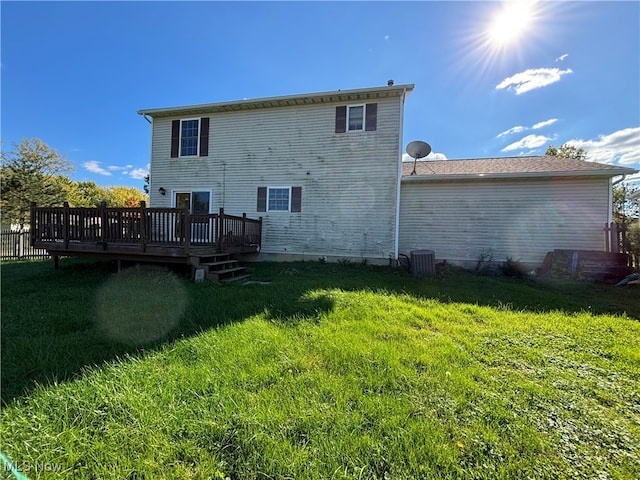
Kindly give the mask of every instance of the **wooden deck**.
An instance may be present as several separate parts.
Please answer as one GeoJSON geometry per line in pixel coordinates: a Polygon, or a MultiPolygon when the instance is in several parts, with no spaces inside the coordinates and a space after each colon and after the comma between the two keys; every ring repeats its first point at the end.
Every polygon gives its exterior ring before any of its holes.
{"type": "Polygon", "coordinates": [[[147,208],[143,202],[139,208],[108,208],[104,205],[97,208],[71,208],[66,202],[63,207],[37,207],[34,203],[31,208],[31,246],[46,249],[52,257],[56,267],[60,256],[88,257],[160,263],[182,263],[193,265],[193,258],[217,254],[252,253],[260,251],[262,231],[262,219],[250,219],[244,214],[240,216],[227,215],[222,208],[215,214],[192,215],[186,209],[166,208],[147,208]]]}

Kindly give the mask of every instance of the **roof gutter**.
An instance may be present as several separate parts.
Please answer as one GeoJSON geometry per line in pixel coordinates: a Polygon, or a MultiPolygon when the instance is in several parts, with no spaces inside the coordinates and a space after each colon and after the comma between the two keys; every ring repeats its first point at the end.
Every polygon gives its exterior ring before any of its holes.
{"type": "Polygon", "coordinates": [[[601,170],[597,171],[589,170],[581,171],[542,172],[526,172],[498,173],[476,174],[441,174],[419,175],[406,175],[402,176],[402,182],[425,182],[442,181],[465,180],[473,180],[512,179],[516,179],[562,177],[614,177],[622,174],[601,170]]]}
{"type": "Polygon", "coordinates": [[[399,131],[399,146],[398,161],[397,184],[396,209],[394,233],[394,248],[393,257],[396,262],[399,257],[399,237],[400,215],[401,188],[403,164],[402,160],[403,150],[403,130],[404,108],[407,88],[405,87],[400,98],[401,103],[400,108],[399,131]]]}
{"type": "Polygon", "coordinates": [[[622,182],[626,179],[626,174],[622,174],[620,179],[617,180],[612,182],[612,187],[617,185],[618,184],[622,182]]]}

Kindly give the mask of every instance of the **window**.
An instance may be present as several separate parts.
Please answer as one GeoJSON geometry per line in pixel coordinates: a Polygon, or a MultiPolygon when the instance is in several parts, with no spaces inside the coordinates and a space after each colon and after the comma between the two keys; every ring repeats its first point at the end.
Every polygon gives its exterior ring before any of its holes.
{"type": "Polygon", "coordinates": [[[290,187],[269,187],[267,194],[267,211],[290,211],[290,187]]]}
{"type": "Polygon", "coordinates": [[[211,191],[193,191],[189,192],[174,192],[174,203],[176,208],[186,208],[192,214],[206,214],[210,213],[210,203],[211,191]]]}
{"type": "Polygon", "coordinates": [[[348,131],[377,131],[377,103],[370,103],[372,104],[341,106],[336,107],[335,126],[335,133],[344,133],[348,131]]]}
{"type": "Polygon", "coordinates": [[[198,156],[208,156],[209,132],[209,117],[205,117],[198,119],[185,119],[172,121],[171,141],[171,158],[198,156]]]}
{"type": "Polygon", "coordinates": [[[301,212],[301,187],[258,187],[257,204],[257,212],[301,212]]]}
{"type": "Polygon", "coordinates": [[[192,120],[181,120],[180,147],[180,157],[189,156],[198,156],[199,126],[199,119],[194,119],[192,120]]]}
{"type": "Polygon", "coordinates": [[[358,130],[364,130],[364,106],[360,105],[361,106],[349,106],[347,111],[348,115],[347,125],[349,131],[358,130]]]}

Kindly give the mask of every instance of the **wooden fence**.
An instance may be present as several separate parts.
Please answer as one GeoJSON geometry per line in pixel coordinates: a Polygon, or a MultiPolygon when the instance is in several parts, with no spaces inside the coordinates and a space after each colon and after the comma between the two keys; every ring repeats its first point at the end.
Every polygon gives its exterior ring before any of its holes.
{"type": "Polygon", "coordinates": [[[33,248],[30,243],[30,231],[13,231],[7,230],[0,232],[0,259],[5,260],[32,259],[40,259],[49,257],[47,250],[33,248]]]}
{"type": "Polygon", "coordinates": [[[632,245],[627,232],[628,228],[626,224],[620,224],[612,222],[609,224],[605,224],[604,228],[606,249],[607,252],[627,254],[628,266],[634,268],[640,268],[640,255],[637,245],[632,245]]]}

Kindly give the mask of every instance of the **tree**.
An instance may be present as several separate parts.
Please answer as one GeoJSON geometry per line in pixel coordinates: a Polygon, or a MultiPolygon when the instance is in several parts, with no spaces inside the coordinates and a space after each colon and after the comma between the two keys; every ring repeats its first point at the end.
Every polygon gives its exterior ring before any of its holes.
{"type": "Polygon", "coordinates": [[[638,203],[632,200],[632,195],[638,191],[638,186],[635,186],[626,182],[621,183],[613,186],[613,219],[615,223],[622,224],[629,224],[639,219],[640,209],[638,203]]]}
{"type": "Polygon", "coordinates": [[[586,151],[580,147],[576,147],[568,144],[564,144],[557,148],[551,144],[547,149],[545,155],[549,156],[553,156],[563,158],[570,158],[580,160],[585,160],[587,155],[586,151]]]}
{"type": "Polygon", "coordinates": [[[109,207],[124,207],[129,208],[138,207],[141,201],[148,201],[147,195],[146,195],[136,188],[133,187],[117,186],[106,188],[106,194],[104,199],[109,207]]]}
{"type": "Polygon", "coordinates": [[[17,224],[22,231],[29,222],[31,202],[35,202],[40,206],[48,206],[61,205],[65,196],[64,191],[57,179],[57,175],[74,170],[72,164],[56,151],[37,138],[23,139],[20,144],[15,144],[12,151],[1,153],[0,179],[0,205],[3,224],[17,224]]]}
{"type": "Polygon", "coordinates": [[[94,181],[81,181],[77,182],[64,175],[60,175],[56,177],[56,181],[64,191],[64,201],[68,202],[71,207],[97,207],[107,196],[106,188],[98,186],[94,181]]]}

